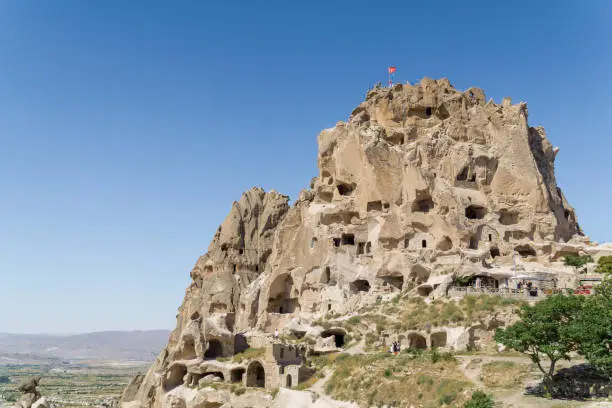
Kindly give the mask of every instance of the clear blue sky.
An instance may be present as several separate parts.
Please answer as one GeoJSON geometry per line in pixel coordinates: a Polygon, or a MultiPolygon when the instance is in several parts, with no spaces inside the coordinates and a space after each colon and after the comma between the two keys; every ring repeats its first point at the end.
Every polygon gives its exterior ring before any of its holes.
{"type": "Polygon", "coordinates": [[[602,1],[425,2],[293,1],[65,1],[8,0],[0,2],[0,332],[75,332],[111,329],[173,328],[191,268],[236,199],[253,185],[276,189],[295,198],[316,174],[317,132],[346,118],[373,82],[386,79],[386,66],[397,65],[397,80],[448,77],[459,90],[478,85],[498,103],[505,96],[528,102],[531,125],[544,125],[553,144],[562,147],[557,159],[557,178],[587,234],[598,241],[612,240],[611,188],[612,166],[612,2],[602,1]]]}

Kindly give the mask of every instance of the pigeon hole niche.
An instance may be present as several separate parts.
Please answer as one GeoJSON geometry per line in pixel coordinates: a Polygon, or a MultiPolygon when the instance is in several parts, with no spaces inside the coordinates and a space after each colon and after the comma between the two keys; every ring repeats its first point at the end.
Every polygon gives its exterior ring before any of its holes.
{"type": "Polygon", "coordinates": [[[271,285],[270,285],[267,311],[270,313],[286,314],[295,312],[299,308],[298,297],[298,292],[294,285],[292,277],[288,274],[281,274],[275,278],[271,285]]]}

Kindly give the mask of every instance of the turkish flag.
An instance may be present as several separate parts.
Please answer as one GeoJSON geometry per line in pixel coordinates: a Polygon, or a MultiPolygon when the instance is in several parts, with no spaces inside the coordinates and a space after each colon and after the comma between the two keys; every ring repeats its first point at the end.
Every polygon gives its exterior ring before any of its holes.
{"type": "Polygon", "coordinates": [[[395,72],[396,71],[396,67],[394,66],[392,66],[388,68],[389,75],[390,74],[391,74],[395,72]]]}

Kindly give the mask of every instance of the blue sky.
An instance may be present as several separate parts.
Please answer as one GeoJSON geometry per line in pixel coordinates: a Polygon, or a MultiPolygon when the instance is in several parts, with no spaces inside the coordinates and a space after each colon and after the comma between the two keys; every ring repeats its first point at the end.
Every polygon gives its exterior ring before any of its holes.
{"type": "Polygon", "coordinates": [[[254,185],[277,190],[295,198],[316,174],[317,132],[347,117],[373,82],[386,79],[386,66],[397,65],[397,80],[448,77],[459,90],[478,85],[498,103],[505,96],[528,102],[531,125],[544,125],[553,144],[561,147],[555,172],[586,233],[598,241],[612,241],[611,199],[612,59],[612,3],[604,1],[424,2],[305,1],[175,2],[147,1],[0,1],[0,311],[0,332],[75,332],[112,329],[172,328],[195,260],[205,251],[214,232],[240,194],[254,185]]]}

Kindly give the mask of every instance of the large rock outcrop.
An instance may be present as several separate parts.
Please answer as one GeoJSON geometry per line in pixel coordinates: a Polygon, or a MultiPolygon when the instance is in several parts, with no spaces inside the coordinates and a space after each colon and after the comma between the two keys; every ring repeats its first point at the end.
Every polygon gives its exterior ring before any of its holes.
{"type": "Polygon", "coordinates": [[[473,88],[461,93],[446,80],[425,79],[414,85],[404,84],[370,90],[365,100],[353,111],[347,123],[341,122],[319,134],[318,174],[290,208],[287,196],[254,188],[241,196],[217,231],[209,247],[191,271],[192,282],[179,309],[176,326],[164,351],[145,376],[137,377],[125,390],[123,404],[153,408],[164,405],[177,387],[191,387],[214,358],[228,357],[255,342],[259,333],[271,333],[286,326],[294,317],[306,322],[328,312],[348,313],[381,293],[410,291],[440,275],[511,262],[513,254],[545,265],[566,251],[580,253],[584,240],[574,212],[555,182],[554,161],[558,150],[550,144],[543,129],[529,127],[526,103],[513,104],[506,98],[500,105],[486,100],[483,90],[473,88]]]}

